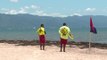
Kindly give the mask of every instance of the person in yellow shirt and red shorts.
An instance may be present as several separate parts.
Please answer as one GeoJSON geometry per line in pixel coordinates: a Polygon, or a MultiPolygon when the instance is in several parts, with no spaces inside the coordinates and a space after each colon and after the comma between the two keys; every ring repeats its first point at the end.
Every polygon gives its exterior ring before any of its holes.
{"type": "Polygon", "coordinates": [[[45,42],[46,42],[45,38],[46,32],[44,26],[44,24],[42,24],[41,23],[40,28],[38,28],[37,32],[39,37],[40,49],[41,50],[45,50],[45,42]]]}
{"type": "Polygon", "coordinates": [[[64,25],[59,28],[60,40],[60,46],[61,44],[60,48],[60,52],[62,52],[62,48],[64,53],[65,52],[65,48],[67,43],[68,37],[71,37],[70,28],[66,25],[68,24],[64,23],[62,24],[64,25]]]}

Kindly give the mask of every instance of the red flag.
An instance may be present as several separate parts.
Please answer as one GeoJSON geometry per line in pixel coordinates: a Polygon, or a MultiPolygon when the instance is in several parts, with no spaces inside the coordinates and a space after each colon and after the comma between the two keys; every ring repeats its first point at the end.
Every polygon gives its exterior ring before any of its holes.
{"type": "Polygon", "coordinates": [[[90,17],[90,32],[97,34],[96,28],[94,26],[92,21],[92,17],[90,17]]]}

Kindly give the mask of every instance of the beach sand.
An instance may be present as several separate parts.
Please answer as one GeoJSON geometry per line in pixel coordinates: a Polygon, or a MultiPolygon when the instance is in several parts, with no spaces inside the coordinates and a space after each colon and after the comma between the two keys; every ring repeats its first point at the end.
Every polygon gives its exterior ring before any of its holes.
{"type": "Polygon", "coordinates": [[[13,44],[5,43],[0,43],[0,60],[107,60],[107,49],[93,48],[92,47],[90,54],[88,48],[85,48],[81,49],[76,45],[70,45],[72,46],[67,45],[66,50],[66,52],[59,52],[59,46],[53,45],[55,44],[50,45],[46,45],[46,49],[44,51],[39,49],[39,45],[24,45],[26,46],[22,45],[13,44]]]}

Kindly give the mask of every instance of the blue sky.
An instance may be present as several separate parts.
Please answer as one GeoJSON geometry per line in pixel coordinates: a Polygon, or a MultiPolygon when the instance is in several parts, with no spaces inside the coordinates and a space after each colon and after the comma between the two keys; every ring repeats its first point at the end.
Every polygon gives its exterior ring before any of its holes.
{"type": "Polygon", "coordinates": [[[87,15],[107,15],[107,0],[1,0],[0,5],[0,13],[11,14],[26,14],[26,13],[35,15],[46,16],[54,16],[63,17],[76,15],[80,16],[87,15]]]}

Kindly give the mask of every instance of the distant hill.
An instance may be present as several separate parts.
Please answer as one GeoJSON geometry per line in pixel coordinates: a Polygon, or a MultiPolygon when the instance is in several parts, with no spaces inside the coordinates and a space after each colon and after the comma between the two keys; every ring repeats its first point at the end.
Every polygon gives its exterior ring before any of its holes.
{"type": "MultiPolygon", "coordinates": [[[[26,30],[24,29],[29,30],[35,28],[37,28],[41,23],[45,24],[46,28],[51,29],[59,28],[62,24],[64,22],[66,22],[70,27],[75,28],[89,28],[89,22],[90,16],[86,15],[88,16],[74,16],[62,17],[64,18],[60,17],[55,17],[45,16],[41,16],[26,14],[22,14],[12,15],[4,14],[0,14],[0,30],[12,30],[10,29],[15,30],[26,30]]],[[[92,16],[94,25],[97,27],[104,27],[102,28],[107,27],[107,16],[103,16],[97,15],[96,16],[92,16]]]]}

